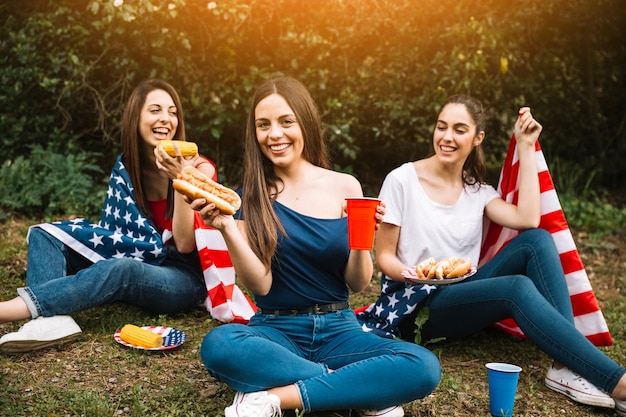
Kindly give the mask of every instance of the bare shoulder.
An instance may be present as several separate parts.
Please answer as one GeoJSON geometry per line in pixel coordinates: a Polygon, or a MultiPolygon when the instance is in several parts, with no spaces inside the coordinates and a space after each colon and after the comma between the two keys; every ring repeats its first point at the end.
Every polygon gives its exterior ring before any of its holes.
{"type": "Polygon", "coordinates": [[[216,169],[213,163],[207,158],[203,156],[199,156],[194,163],[194,167],[202,172],[210,178],[214,178],[216,175],[216,169]]]}
{"type": "Polygon", "coordinates": [[[351,174],[328,170],[327,181],[329,186],[331,186],[336,189],[337,193],[342,195],[343,197],[354,196],[362,196],[362,187],[358,179],[351,174]]]}

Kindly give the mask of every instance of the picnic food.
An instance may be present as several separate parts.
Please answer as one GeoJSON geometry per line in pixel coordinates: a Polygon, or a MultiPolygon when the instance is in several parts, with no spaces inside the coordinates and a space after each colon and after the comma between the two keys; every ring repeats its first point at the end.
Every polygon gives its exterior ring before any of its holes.
{"type": "Polygon", "coordinates": [[[415,269],[419,279],[433,279],[435,272],[435,268],[438,262],[432,257],[431,257],[417,265],[415,269]]]}
{"type": "Polygon", "coordinates": [[[415,271],[419,279],[447,279],[460,277],[470,272],[471,268],[471,262],[469,259],[459,258],[452,256],[437,262],[432,256],[416,266],[415,271]]]}
{"type": "Polygon", "coordinates": [[[163,337],[160,335],[149,330],[130,324],[125,324],[120,332],[120,336],[123,341],[132,345],[147,348],[159,348],[163,346],[163,337]]]}
{"type": "Polygon", "coordinates": [[[212,180],[206,175],[199,170],[191,166],[185,166],[178,175],[178,178],[173,180],[173,188],[182,194],[187,196],[192,199],[204,198],[209,203],[214,203],[218,210],[225,214],[234,214],[239,208],[241,204],[241,200],[239,196],[235,191],[212,180]]]}
{"type": "Polygon", "coordinates": [[[161,140],[159,143],[166,153],[171,156],[176,156],[176,152],[174,144],[176,144],[181,153],[183,157],[191,156],[195,156],[198,152],[198,147],[196,143],[187,141],[177,140],[161,140]]]}

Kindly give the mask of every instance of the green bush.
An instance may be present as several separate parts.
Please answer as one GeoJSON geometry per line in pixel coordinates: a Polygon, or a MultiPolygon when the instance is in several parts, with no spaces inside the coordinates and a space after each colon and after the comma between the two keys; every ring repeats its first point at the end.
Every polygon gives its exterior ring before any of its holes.
{"type": "Polygon", "coordinates": [[[584,197],[569,193],[564,193],[559,196],[564,213],[571,228],[588,234],[596,238],[609,235],[622,235],[626,229],[626,207],[620,207],[612,203],[610,197],[604,192],[592,192],[587,193],[584,197]]]}
{"type": "Polygon", "coordinates": [[[601,174],[601,167],[590,168],[569,162],[556,156],[548,165],[551,166],[551,173],[563,211],[566,216],[569,226],[574,229],[596,237],[618,234],[622,234],[626,227],[626,208],[618,206],[617,199],[612,197],[607,191],[598,186],[597,179],[601,174]]]}
{"type": "Polygon", "coordinates": [[[101,177],[103,170],[92,162],[95,155],[90,153],[82,152],[75,155],[64,155],[52,150],[43,148],[37,145],[33,147],[30,157],[19,156],[14,161],[6,160],[0,168],[0,207],[18,212],[30,216],[38,216],[43,215],[50,218],[62,215],[67,216],[82,216],[95,220],[99,219],[100,211],[107,187],[94,183],[93,175],[101,177]]]}
{"type": "Polygon", "coordinates": [[[336,168],[353,173],[362,181],[366,195],[376,194],[386,173],[404,162],[426,155],[432,148],[431,139],[436,110],[447,95],[464,92],[479,97],[490,111],[486,143],[490,169],[501,166],[518,107],[528,104],[544,127],[541,142],[548,162],[559,156],[573,166],[602,167],[594,179],[598,187],[620,188],[626,169],[620,160],[626,152],[626,131],[623,120],[626,109],[626,42],[620,2],[579,0],[529,1],[517,8],[499,0],[470,1],[460,0],[309,0],[227,0],[200,2],[177,0],[112,1],[108,0],[41,0],[24,5],[19,2],[0,3],[0,122],[2,154],[0,164],[28,154],[22,149],[49,144],[64,154],[70,149],[101,154],[96,164],[107,167],[118,152],[119,118],[129,93],[142,78],[159,77],[171,82],[179,91],[184,104],[188,138],[198,142],[201,152],[215,161],[223,181],[234,185],[241,179],[242,129],[252,89],[263,79],[278,72],[293,75],[305,83],[320,106],[336,168]]]}

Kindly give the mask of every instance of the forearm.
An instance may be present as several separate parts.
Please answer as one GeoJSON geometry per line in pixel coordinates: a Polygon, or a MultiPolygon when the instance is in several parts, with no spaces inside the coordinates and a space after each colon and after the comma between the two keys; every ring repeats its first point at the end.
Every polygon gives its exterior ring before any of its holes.
{"type": "Polygon", "coordinates": [[[358,293],[367,287],[371,281],[373,270],[373,264],[370,252],[366,250],[351,250],[345,272],[344,276],[347,284],[351,290],[358,293]]]}
{"type": "Polygon", "coordinates": [[[401,272],[409,266],[400,261],[395,254],[380,253],[382,254],[377,254],[376,262],[378,267],[383,274],[388,278],[397,281],[404,282],[404,278],[401,272]]]}
{"type": "Polygon", "coordinates": [[[177,250],[181,253],[189,253],[196,249],[195,233],[194,228],[194,212],[179,193],[175,192],[174,195],[174,210],[172,220],[172,234],[177,250]]]}
{"type": "Polygon", "coordinates": [[[519,221],[528,227],[536,227],[539,225],[541,213],[540,192],[539,182],[535,154],[535,147],[526,144],[518,146],[520,182],[517,208],[519,221]]]}
{"type": "Polygon", "coordinates": [[[267,270],[265,266],[252,250],[243,235],[239,229],[235,220],[231,218],[233,221],[226,222],[220,230],[224,238],[232,264],[234,266],[238,281],[256,295],[265,295],[269,292],[272,282],[272,278],[271,271],[267,270]]]}
{"type": "Polygon", "coordinates": [[[536,227],[539,225],[541,213],[539,180],[537,171],[535,151],[537,141],[542,130],[542,126],[534,119],[528,107],[522,107],[519,112],[519,116],[514,126],[514,131],[519,161],[519,168],[520,182],[517,209],[515,215],[520,228],[527,228],[536,227]]]}

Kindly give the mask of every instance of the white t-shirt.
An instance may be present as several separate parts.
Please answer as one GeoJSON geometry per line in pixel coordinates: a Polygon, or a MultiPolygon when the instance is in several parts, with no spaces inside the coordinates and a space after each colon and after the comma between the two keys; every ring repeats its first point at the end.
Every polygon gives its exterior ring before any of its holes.
{"type": "Polygon", "coordinates": [[[500,197],[497,191],[489,184],[466,186],[456,203],[450,206],[436,203],[429,198],[422,187],[412,162],[408,162],[391,171],[386,177],[382,185],[379,197],[386,203],[386,213],[383,221],[401,227],[397,251],[397,255],[400,261],[409,266],[413,266],[430,257],[440,260],[450,256],[462,258],[470,258],[472,265],[478,265],[483,233],[483,216],[485,206],[495,198],[500,197]]]}

